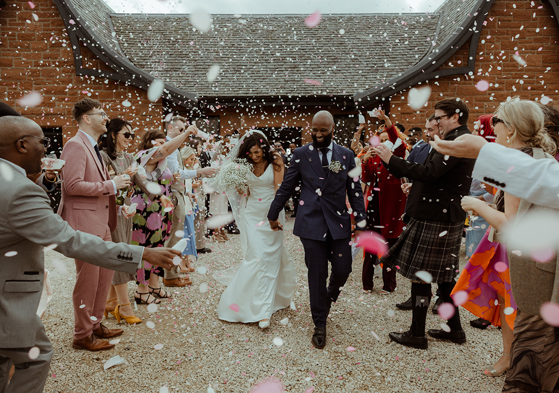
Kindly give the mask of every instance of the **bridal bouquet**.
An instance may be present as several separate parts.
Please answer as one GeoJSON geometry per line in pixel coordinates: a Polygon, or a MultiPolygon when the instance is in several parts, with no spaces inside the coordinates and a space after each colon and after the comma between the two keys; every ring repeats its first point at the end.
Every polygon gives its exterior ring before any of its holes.
{"type": "Polygon", "coordinates": [[[219,188],[219,189],[227,191],[232,190],[237,190],[246,191],[248,188],[248,175],[252,170],[252,165],[248,163],[246,159],[235,158],[221,167],[216,177],[216,182],[219,188]]]}

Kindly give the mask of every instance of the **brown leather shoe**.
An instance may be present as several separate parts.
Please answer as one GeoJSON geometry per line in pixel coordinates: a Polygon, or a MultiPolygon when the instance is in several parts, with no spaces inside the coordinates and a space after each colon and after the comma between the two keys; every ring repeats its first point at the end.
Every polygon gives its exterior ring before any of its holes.
{"type": "Polygon", "coordinates": [[[179,278],[169,279],[165,279],[163,280],[163,284],[167,287],[184,287],[192,284],[192,281],[187,277],[177,277],[179,278]]]}
{"type": "Polygon", "coordinates": [[[76,349],[85,349],[91,351],[96,351],[112,349],[115,345],[105,341],[99,339],[93,334],[89,336],[82,339],[74,339],[73,342],[72,347],[76,349]]]}
{"type": "Polygon", "coordinates": [[[122,334],[124,330],[120,329],[110,329],[106,327],[102,324],[100,324],[98,328],[94,330],[93,329],[93,333],[96,337],[101,338],[110,338],[118,336],[122,334]]]}

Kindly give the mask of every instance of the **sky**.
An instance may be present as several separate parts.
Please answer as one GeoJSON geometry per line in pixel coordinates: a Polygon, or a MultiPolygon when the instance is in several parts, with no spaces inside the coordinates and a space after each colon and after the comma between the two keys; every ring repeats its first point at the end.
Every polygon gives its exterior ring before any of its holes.
{"type": "Polygon", "coordinates": [[[321,14],[336,13],[398,13],[421,12],[434,12],[444,0],[316,0],[207,0],[203,1],[183,0],[104,0],[115,12],[136,13],[175,13],[188,14],[194,11],[201,9],[211,14],[311,14],[318,10],[321,14]]]}

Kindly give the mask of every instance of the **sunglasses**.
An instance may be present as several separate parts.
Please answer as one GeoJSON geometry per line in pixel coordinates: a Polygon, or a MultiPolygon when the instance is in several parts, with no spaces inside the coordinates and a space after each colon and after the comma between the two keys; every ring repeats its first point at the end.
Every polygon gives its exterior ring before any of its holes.
{"type": "Polygon", "coordinates": [[[432,119],[435,120],[438,124],[442,118],[445,117],[451,117],[448,115],[440,115],[442,116],[437,116],[432,119]]]}
{"type": "Polygon", "coordinates": [[[493,116],[491,120],[492,126],[494,127],[499,123],[503,123],[506,127],[505,121],[495,116],[493,116]]]}
{"type": "Polygon", "coordinates": [[[127,139],[133,139],[135,138],[135,134],[130,132],[123,132],[125,133],[120,133],[127,139]]]}
{"type": "Polygon", "coordinates": [[[27,137],[31,137],[35,138],[40,139],[39,143],[40,143],[46,148],[50,147],[50,138],[44,137],[45,138],[38,137],[40,136],[29,135],[25,135],[18,139],[18,141],[27,137]]]}

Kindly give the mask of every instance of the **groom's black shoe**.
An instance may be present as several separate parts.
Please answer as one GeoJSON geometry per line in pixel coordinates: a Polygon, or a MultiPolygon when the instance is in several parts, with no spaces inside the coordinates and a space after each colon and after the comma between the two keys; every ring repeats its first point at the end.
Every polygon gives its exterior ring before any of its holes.
{"type": "Polygon", "coordinates": [[[421,337],[417,337],[413,335],[411,331],[406,332],[402,333],[397,332],[393,332],[389,333],[390,339],[402,345],[414,348],[423,349],[428,349],[428,341],[425,336],[421,337]]]}
{"type": "Polygon", "coordinates": [[[315,327],[315,330],[312,339],[312,343],[316,349],[322,349],[325,347],[326,343],[326,327],[315,327]]]}
{"type": "Polygon", "coordinates": [[[427,333],[432,337],[438,339],[445,339],[458,344],[462,344],[466,343],[466,336],[464,331],[460,330],[448,332],[440,329],[430,329],[427,333]]]}

